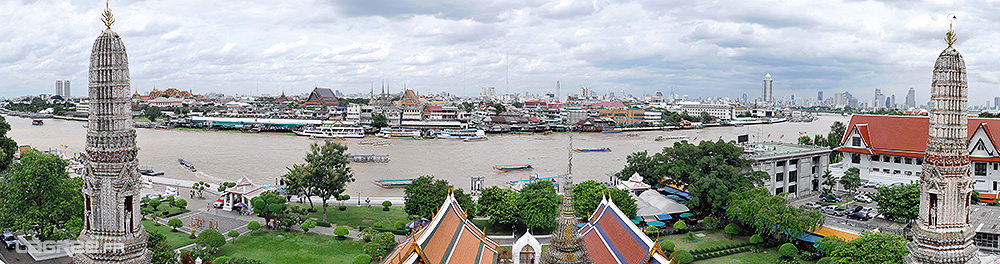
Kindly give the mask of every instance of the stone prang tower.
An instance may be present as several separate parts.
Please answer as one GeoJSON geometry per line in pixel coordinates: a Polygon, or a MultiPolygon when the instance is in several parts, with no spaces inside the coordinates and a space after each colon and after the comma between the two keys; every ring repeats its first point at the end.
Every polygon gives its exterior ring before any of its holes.
{"type": "Polygon", "coordinates": [[[129,73],[127,54],[119,35],[110,29],[114,19],[109,8],[103,14],[103,21],[107,28],[98,36],[93,45],[89,70],[89,94],[90,104],[88,129],[86,143],[84,185],[82,189],[84,197],[84,227],[78,239],[87,250],[74,254],[72,262],[76,264],[106,263],[127,264],[150,263],[152,254],[146,247],[148,235],[140,222],[138,196],[141,186],[138,172],[136,136],[131,117],[129,73]]]}
{"type": "Polygon", "coordinates": [[[970,224],[970,198],[974,181],[970,180],[970,164],[968,148],[968,90],[965,63],[960,53],[952,47],[957,37],[952,29],[946,34],[946,40],[949,46],[940,54],[935,64],[933,73],[929,119],[929,135],[926,148],[926,154],[919,186],[921,193],[918,218],[914,224],[913,233],[913,241],[906,245],[911,254],[905,257],[906,263],[947,263],[952,264],[981,263],[977,256],[978,248],[972,243],[975,233],[970,224]]]}

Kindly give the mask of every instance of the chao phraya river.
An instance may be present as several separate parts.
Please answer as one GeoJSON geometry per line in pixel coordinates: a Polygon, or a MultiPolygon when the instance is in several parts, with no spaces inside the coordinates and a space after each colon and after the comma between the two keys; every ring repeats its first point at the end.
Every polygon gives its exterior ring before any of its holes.
{"type": "MultiPolygon", "coordinates": [[[[350,164],[356,181],[348,185],[347,190],[353,196],[360,192],[362,196],[402,196],[402,189],[381,189],[372,183],[377,179],[403,179],[429,175],[447,180],[458,188],[469,189],[472,176],[485,176],[485,184],[506,186],[506,181],[528,178],[532,173],[542,177],[566,173],[568,166],[570,135],[575,148],[609,147],[613,152],[573,153],[573,173],[577,182],[588,180],[607,181],[609,175],[625,166],[627,154],[639,151],[659,152],[663,147],[672,145],[677,140],[653,141],[659,135],[686,135],[689,141],[716,140],[736,140],[737,135],[750,134],[769,141],[795,142],[800,133],[825,135],[834,121],[848,122],[850,118],[837,115],[821,115],[817,121],[806,123],[785,123],[736,127],[714,127],[705,129],[638,132],[638,137],[629,137],[624,134],[581,133],[557,133],[549,135],[488,135],[489,140],[478,142],[446,139],[430,140],[391,139],[391,146],[358,145],[358,138],[341,141],[349,147],[349,153],[390,154],[391,162],[386,164],[356,163],[350,164]],[[534,171],[499,172],[492,169],[492,165],[533,163],[534,171]]],[[[149,168],[166,173],[163,177],[183,180],[204,181],[214,184],[224,181],[234,181],[245,174],[257,184],[274,183],[292,164],[301,163],[311,143],[320,142],[303,137],[272,133],[248,134],[227,131],[169,130],[137,129],[140,168],[149,168]],[[192,173],[178,164],[179,157],[197,166],[198,173],[192,173]]],[[[85,122],[51,119],[46,119],[43,126],[32,126],[30,118],[6,117],[13,129],[7,135],[21,144],[28,144],[39,149],[59,149],[70,154],[84,150],[86,133],[85,122]]]]}

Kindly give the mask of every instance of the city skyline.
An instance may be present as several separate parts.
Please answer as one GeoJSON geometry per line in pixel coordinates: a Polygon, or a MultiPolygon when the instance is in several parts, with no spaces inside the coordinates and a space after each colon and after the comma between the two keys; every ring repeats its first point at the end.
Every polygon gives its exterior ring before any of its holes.
{"type": "MultiPolygon", "coordinates": [[[[787,100],[795,93],[800,99],[824,90],[827,96],[846,91],[865,99],[875,87],[887,94],[905,95],[909,87],[925,87],[931,77],[926,70],[947,25],[946,9],[957,14],[961,45],[970,52],[970,96],[995,97],[987,92],[1000,83],[999,68],[987,63],[1000,57],[989,52],[990,27],[1000,21],[989,15],[989,2],[955,5],[945,2],[900,3],[852,2],[765,5],[757,2],[714,3],[598,2],[490,3],[486,4],[401,2],[390,5],[380,2],[327,2],[247,3],[237,10],[220,3],[135,3],[113,0],[111,4],[124,15],[122,33],[135,37],[128,39],[133,57],[133,88],[144,94],[153,88],[175,87],[197,93],[258,94],[302,94],[319,85],[351,93],[368,92],[372,82],[388,81],[392,92],[402,91],[403,83],[422,94],[445,92],[465,96],[477,95],[483,87],[495,86],[498,94],[509,93],[555,93],[555,82],[560,80],[565,94],[584,85],[601,94],[612,90],[637,95],[661,91],[700,97],[727,97],[735,99],[746,92],[752,100],[759,96],[760,80],[767,73],[773,74],[775,100],[787,100]]],[[[87,45],[100,22],[91,15],[104,7],[101,3],[72,3],[67,1],[5,2],[0,10],[17,23],[0,31],[12,37],[0,53],[0,74],[7,82],[0,85],[0,98],[52,92],[52,79],[86,81],[87,45]],[[60,13],[60,20],[48,21],[38,13],[60,13]]],[[[917,93],[916,104],[928,101],[930,95],[917,93]]]]}

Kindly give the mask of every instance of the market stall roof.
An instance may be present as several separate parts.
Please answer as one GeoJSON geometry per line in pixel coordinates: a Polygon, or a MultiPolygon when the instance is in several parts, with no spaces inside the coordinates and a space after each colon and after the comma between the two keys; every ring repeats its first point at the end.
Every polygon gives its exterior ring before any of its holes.
{"type": "Polygon", "coordinates": [[[662,214],[684,213],[689,211],[688,207],[677,202],[677,201],[670,199],[654,190],[646,190],[639,195],[637,201],[637,216],[652,216],[662,214]]]}

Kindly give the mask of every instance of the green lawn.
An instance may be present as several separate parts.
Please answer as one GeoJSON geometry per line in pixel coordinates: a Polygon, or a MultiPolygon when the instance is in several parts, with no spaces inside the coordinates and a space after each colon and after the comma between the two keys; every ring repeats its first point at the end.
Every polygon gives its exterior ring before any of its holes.
{"type": "MultiPolygon", "coordinates": [[[[387,227],[391,227],[397,221],[408,221],[408,216],[402,206],[392,206],[390,212],[384,212],[381,205],[369,207],[359,207],[354,204],[348,205],[346,211],[341,211],[338,209],[339,205],[339,201],[328,202],[327,212],[328,222],[334,225],[344,225],[353,228],[360,226],[366,227],[370,226],[374,223],[381,223],[387,227]]],[[[309,217],[321,220],[323,219],[323,210],[320,201],[315,201],[317,212],[309,214],[309,217]]],[[[290,204],[289,206],[306,208],[310,207],[307,202],[304,204],[290,204]]]]}
{"type": "Polygon", "coordinates": [[[699,233],[707,235],[704,237],[697,237],[693,240],[689,239],[687,233],[666,236],[660,238],[662,239],[674,242],[677,249],[684,250],[691,250],[731,244],[748,241],[750,237],[746,236],[735,236],[732,240],[722,229],[714,229],[716,230],[697,231],[692,233],[699,234],[699,233]]]}
{"type": "Polygon", "coordinates": [[[271,232],[257,231],[250,235],[243,235],[223,246],[220,251],[223,255],[234,257],[246,257],[260,260],[266,263],[299,264],[350,264],[355,256],[363,253],[362,248],[364,241],[338,240],[331,236],[321,235],[310,233],[277,231],[271,232]]]}
{"type": "Polygon", "coordinates": [[[165,225],[155,226],[151,220],[142,220],[142,225],[146,228],[147,232],[151,233],[155,231],[160,233],[165,236],[168,243],[172,248],[179,248],[195,242],[189,238],[189,234],[181,231],[173,232],[171,227],[165,225]]]}
{"type": "MultiPolygon", "coordinates": [[[[746,252],[722,257],[715,258],[692,262],[695,264],[722,264],[745,263],[749,264],[751,263],[755,264],[764,263],[777,263],[778,259],[777,250],[778,249],[775,247],[765,249],[765,252],[759,253],[746,252]]],[[[796,263],[807,264],[816,263],[816,261],[806,261],[796,260],[796,263]]]]}

